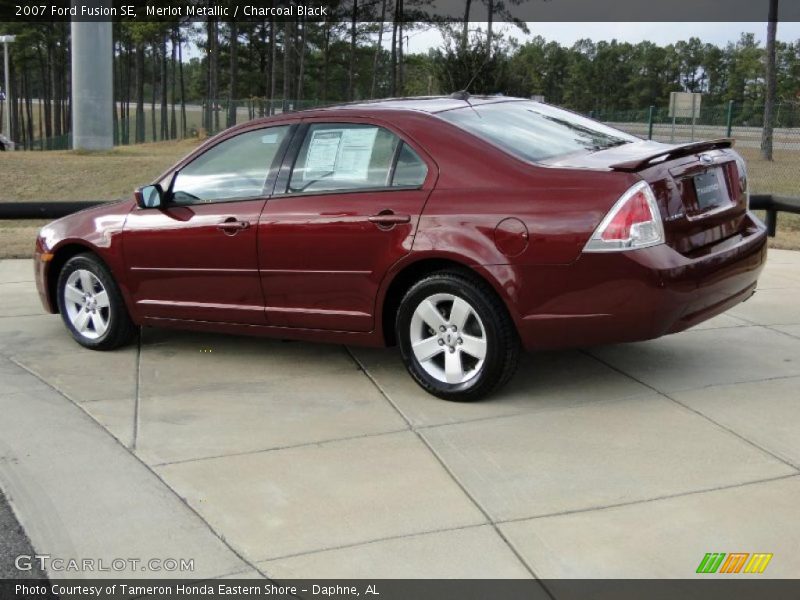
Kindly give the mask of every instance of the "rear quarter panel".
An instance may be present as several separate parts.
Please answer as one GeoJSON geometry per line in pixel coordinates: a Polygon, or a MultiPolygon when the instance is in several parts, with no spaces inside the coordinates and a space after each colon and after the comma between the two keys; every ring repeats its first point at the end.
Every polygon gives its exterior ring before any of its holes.
{"type": "Polygon", "coordinates": [[[435,123],[405,125],[406,130],[433,156],[439,167],[439,180],[425,208],[414,245],[414,252],[455,252],[473,264],[567,264],[577,259],[590,235],[617,199],[639,179],[635,175],[610,171],[537,166],[518,159],[433,116],[435,123]],[[494,232],[498,223],[509,216],[524,222],[529,234],[529,244],[523,252],[513,257],[506,257],[495,245],[494,232]]]}

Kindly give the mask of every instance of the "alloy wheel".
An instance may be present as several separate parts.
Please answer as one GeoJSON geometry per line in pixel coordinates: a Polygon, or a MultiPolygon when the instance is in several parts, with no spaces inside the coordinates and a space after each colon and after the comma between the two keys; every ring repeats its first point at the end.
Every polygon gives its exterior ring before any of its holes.
{"type": "Polygon", "coordinates": [[[413,314],[410,325],[410,336],[411,348],[419,364],[430,376],[443,383],[452,384],[461,384],[470,380],[479,373],[486,357],[488,348],[486,330],[474,307],[461,297],[447,293],[439,293],[427,297],[418,305],[413,314]]]}
{"type": "Polygon", "coordinates": [[[101,281],[94,273],[85,269],[77,269],[68,276],[64,289],[64,302],[68,318],[75,330],[82,336],[91,340],[95,340],[103,336],[108,329],[111,316],[111,309],[108,293],[101,281]]]}

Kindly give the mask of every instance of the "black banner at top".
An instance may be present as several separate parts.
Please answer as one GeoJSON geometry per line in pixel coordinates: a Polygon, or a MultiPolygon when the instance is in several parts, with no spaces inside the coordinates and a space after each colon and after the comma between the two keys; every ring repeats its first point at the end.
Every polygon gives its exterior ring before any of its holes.
{"type": "MultiPolygon", "coordinates": [[[[488,20],[487,2],[472,0],[467,11],[467,0],[156,0],[0,0],[0,21],[45,22],[68,21],[125,21],[136,22],[159,21],[205,21],[211,18],[223,21],[261,21],[273,19],[279,21],[302,19],[309,21],[377,21],[385,1],[389,19],[397,11],[397,20],[408,22],[463,22],[466,16],[472,22],[484,22],[488,20]]],[[[501,3],[494,1],[492,21],[559,22],[762,22],[768,20],[769,0],[522,0],[501,3]]],[[[800,21],[800,0],[780,0],[778,21],[800,21]]]]}

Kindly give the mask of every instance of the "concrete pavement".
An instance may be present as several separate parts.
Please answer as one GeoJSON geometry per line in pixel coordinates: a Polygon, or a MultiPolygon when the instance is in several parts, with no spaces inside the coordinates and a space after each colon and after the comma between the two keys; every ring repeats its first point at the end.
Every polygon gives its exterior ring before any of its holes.
{"type": "MultiPolygon", "coordinates": [[[[234,575],[287,577],[583,577],[692,577],[705,552],[770,552],[775,555],[762,577],[796,577],[800,570],[800,435],[800,253],[772,250],[757,294],[750,301],[691,331],[649,342],[527,356],[512,383],[492,399],[476,404],[447,403],[426,395],[407,377],[395,349],[375,350],[145,329],[138,345],[111,353],[93,353],[74,344],[56,316],[42,314],[33,286],[30,261],[0,260],[0,482],[37,551],[63,557],[195,559],[193,573],[129,570],[105,575],[220,577],[234,575]]],[[[96,576],[50,572],[50,576],[96,576]]]]}

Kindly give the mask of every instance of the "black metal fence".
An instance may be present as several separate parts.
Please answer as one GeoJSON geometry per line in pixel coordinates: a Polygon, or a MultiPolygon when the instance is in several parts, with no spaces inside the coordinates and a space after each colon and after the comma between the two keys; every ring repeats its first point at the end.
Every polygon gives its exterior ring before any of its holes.
{"type": "MultiPolygon", "coordinates": [[[[0,203],[0,220],[47,219],[56,219],[84,209],[103,204],[103,201],[83,201],[81,202],[12,202],[0,203]]],[[[766,223],[769,235],[773,237],[776,235],[778,216],[781,212],[791,214],[800,215],[800,198],[794,197],[775,196],[767,194],[753,194],[750,199],[750,205],[753,210],[764,210],[766,215],[766,223]]]]}

